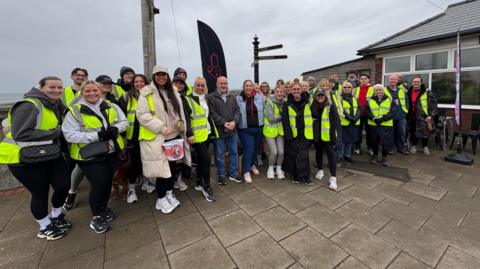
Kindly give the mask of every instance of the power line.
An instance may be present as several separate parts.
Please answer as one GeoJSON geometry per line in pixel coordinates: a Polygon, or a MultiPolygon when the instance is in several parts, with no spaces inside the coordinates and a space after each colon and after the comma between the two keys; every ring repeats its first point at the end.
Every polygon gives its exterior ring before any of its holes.
{"type": "Polygon", "coordinates": [[[437,4],[430,0],[425,0],[426,2],[434,6],[443,11],[445,10],[445,9],[437,4]]]}
{"type": "Polygon", "coordinates": [[[172,9],[172,14],[174,26],[175,33],[177,46],[177,50],[179,59],[180,66],[182,66],[182,62],[180,50],[178,34],[177,28],[175,15],[174,6],[173,0],[170,0],[172,9]]]}

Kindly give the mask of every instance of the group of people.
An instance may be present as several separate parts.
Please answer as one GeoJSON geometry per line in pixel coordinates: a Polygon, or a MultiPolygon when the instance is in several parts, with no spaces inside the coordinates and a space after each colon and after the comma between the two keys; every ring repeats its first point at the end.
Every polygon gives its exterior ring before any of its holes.
{"type": "Polygon", "coordinates": [[[213,144],[218,185],[226,185],[227,181],[252,183],[254,175],[258,176],[263,154],[268,157],[267,179],[285,179],[287,173],[294,183],[313,184],[310,175],[309,148],[314,143],[317,170],[315,179],[323,179],[323,151],[327,156],[330,174],[329,189],[337,190],[336,168],[339,161],[353,162],[352,153],[360,154],[363,128],[366,132],[368,152],[371,156],[370,162],[387,166],[386,158],[395,145],[398,152],[407,155],[406,132],[408,126],[411,144],[410,152],[415,153],[418,140],[422,143],[424,153],[429,154],[427,145],[431,122],[436,110],[436,102],[419,77],[413,79],[411,88],[406,90],[396,74],[389,76],[387,86],[377,84],[371,87],[368,75],[362,74],[358,85],[349,75],[344,82],[339,82],[337,73],[332,73],[329,79],[321,79],[317,86],[315,78],[310,77],[305,81],[278,81],[272,90],[266,81],[259,85],[245,79],[240,95],[233,95],[229,90],[228,79],[222,76],[217,78],[215,89],[209,91],[204,77],[197,77],[192,85],[187,84],[187,71],[178,67],[171,78],[166,66],[156,65],[149,79],[144,74],[136,74],[131,67],[121,67],[120,78],[116,83],[106,74],[89,81],[87,69],[76,68],[71,72],[72,86],[64,87],[62,80],[54,76],[42,77],[37,88],[33,88],[12,107],[4,124],[6,135],[0,144],[0,163],[7,164],[11,172],[31,194],[31,211],[39,226],[38,237],[53,240],[63,237],[73,227],[64,214],[74,207],[79,184],[85,176],[90,184],[89,204],[92,215],[89,226],[98,234],[109,230],[117,215],[108,206],[112,185],[112,178],[120,164],[128,164],[128,185],[127,204],[138,201],[136,186],[149,193],[156,191],[158,197],[154,208],[166,214],[170,213],[181,204],[173,192],[174,187],[185,191],[188,187],[182,179],[192,176],[191,167],[196,167],[195,189],[201,192],[207,201],[212,202],[216,199],[211,186],[209,145],[213,144]],[[51,200],[52,208],[49,213],[49,187],[53,189],[51,200]],[[377,157],[381,145],[381,157],[377,157]]]}

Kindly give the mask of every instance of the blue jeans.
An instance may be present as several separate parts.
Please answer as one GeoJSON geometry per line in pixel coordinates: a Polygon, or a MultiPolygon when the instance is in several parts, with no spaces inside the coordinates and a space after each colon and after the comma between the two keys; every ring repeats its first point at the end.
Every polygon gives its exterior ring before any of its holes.
{"type": "Polygon", "coordinates": [[[399,120],[393,120],[394,128],[394,143],[398,152],[401,152],[405,150],[406,141],[406,127],[407,123],[406,119],[401,119],[399,120]]]}
{"type": "Polygon", "coordinates": [[[217,170],[217,176],[222,177],[226,176],[224,157],[225,149],[227,149],[229,154],[229,175],[232,177],[238,177],[238,159],[236,135],[232,135],[227,137],[215,139],[213,141],[215,156],[215,163],[217,170]]]}
{"type": "Polygon", "coordinates": [[[252,128],[238,129],[238,134],[243,147],[242,157],[243,167],[243,173],[249,172],[252,166],[255,164],[257,155],[259,151],[262,140],[262,130],[261,126],[256,128],[252,128]]]}
{"type": "Polygon", "coordinates": [[[351,158],[352,154],[352,151],[353,143],[337,143],[336,148],[336,152],[338,157],[343,158],[348,157],[346,158],[351,158]]]}

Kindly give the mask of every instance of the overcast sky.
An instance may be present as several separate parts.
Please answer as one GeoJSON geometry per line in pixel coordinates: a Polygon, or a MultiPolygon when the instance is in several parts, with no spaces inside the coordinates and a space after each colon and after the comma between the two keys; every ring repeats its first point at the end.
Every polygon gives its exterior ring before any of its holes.
{"type": "MultiPolygon", "coordinates": [[[[252,37],[258,34],[262,47],[283,43],[284,49],[267,52],[260,55],[287,54],[288,60],[260,61],[260,80],[274,83],[277,78],[291,79],[299,76],[302,72],[356,58],[356,50],[375,42],[441,12],[441,10],[424,0],[381,1],[373,0],[346,1],[306,0],[287,1],[283,0],[202,1],[172,0],[156,0],[155,4],[161,11],[156,17],[156,34],[157,62],[167,66],[172,75],[175,67],[182,66],[187,70],[190,84],[196,76],[202,74],[196,19],[202,20],[215,30],[223,45],[231,88],[239,88],[244,79],[253,79],[253,52],[252,37]],[[172,1],[174,6],[180,52],[179,58],[172,14],[172,1]]],[[[41,76],[54,75],[63,78],[66,86],[72,84],[69,77],[72,69],[77,66],[87,68],[92,79],[101,74],[109,74],[115,81],[119,76],[120,66],[129,65],[138,72],[143,71],[140,0],[47,0],[37,1],[15,0],[2,0],[0,11],[0,72],[1,76],[0,93],[11,92],[23,92],[36,85],[41,76]]],[[[443,8],[457,1],[441,0],[430,0],[443,8]]]]}

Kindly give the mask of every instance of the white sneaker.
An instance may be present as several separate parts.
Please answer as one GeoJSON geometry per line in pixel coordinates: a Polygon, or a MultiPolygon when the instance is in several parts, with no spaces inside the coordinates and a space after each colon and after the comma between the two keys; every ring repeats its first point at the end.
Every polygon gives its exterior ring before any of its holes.
{"type": "Polygon", "coordinates": [[[164,198],[158,198],[156,202],[155,208],[165,214],[171,213],[175,208],[169,203],[166,197],[162,197],[164,198]]]}
{"type": "Polygon", "coordinates": [[[273,166],[269,166],[268,170],[267,171],[267,178],[270,179],[274,179],[275,175],[274,169],[273,166]]]}
{"type": "Polygon", "coordinates": [[[166,192],[166,196],[165,197],[170,204],[175,208],[179,206],[180,204],[179,200],[177,199],[173,193],[173,190],[172,192],[171,190],[166,192]]]}
{"type": "Polygon", "coordinates": [[[257,170],[256,166],[252,166],[251,168],[251,172],[255,175],[258,175],[260,173],[258,169],[257,170]]]}
{"type": "Polygon", "coordinates": [[[150,194],[154,192],[156,189],[155,185],[154,185],[147,179],[145,179],[144,183],[142,185],[141,189],[146,192],[150,194]]]}
{"type": "Polygon", "coordinates": [[[243,176],[246,183],[252,183],[252,179],[250,173],[248,172],[246,172],[243,176]]]}
{"type": "Polygon", "coordinates": [[[179,189],[181,191],[186,191],[188,188],[187,184],[181,179],[181,175],[177,180],[174,185],[174,188],[179,189]]]}
{"type": "Polygon", "coordinates": [[[138,201],[137,195],[136,194],[135,189],[131,189],[133,190],[129,190],[127,194],[127,203],[130,204],[138,201]]]}
{"type": "Polygon", "coordinates": [[[424,147],[423,150],[424,154],[428,156],[430,155],[430,152],[428,147],[424,147]]]}
{"type": "Polygon", "coordinates": [[[277,166],[276,173],[278,178],[280,179],[284,179],[285,177],[283,170],[282,171],[281,166],[277,166]]]}
{"type": "Polygon", "coordinates": [[[321,180],[324,176],[324,174],[323,170],[318,170],[315,176],[315,177],[317,180],[321,180]]]}
{"type": "Polygon", "coordinates": [[[410,149],[410,152],[413,154],[417,153],[416,152],[416,146],[412,146],[410,149]]]}
{"type": "Polygon", "coordinates": [[[337,190],[337,188],[336,177],[330,177],[329,181],[330,185],[329,183],[329,188],[333,190],[337,190]]]}

